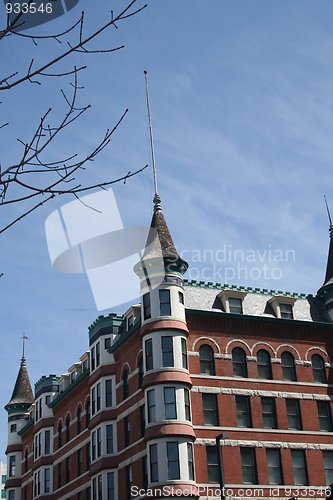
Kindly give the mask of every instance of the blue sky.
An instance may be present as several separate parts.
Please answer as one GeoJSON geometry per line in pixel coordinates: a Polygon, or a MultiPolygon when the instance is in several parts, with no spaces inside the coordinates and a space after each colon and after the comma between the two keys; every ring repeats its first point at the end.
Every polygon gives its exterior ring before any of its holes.
{"type": "MultiPolygon", "coordinates": [[[[150,161],[143,70],[149,71],[159,188],[167,221],[179,251],[190,258],[190,277],[272,289],[315,294],[324,279],[328,242],[328,222],[323,200],[325,192],[333,211],[333,196],[331,188],[333,111],[332,21],[333,7],[331,0],[283,0],[278,2],[233,0],[150,0],[144,12],[120,25],[95,43],[95,47],[106,48],[125,43],[126,49],[110,55],[75,55],[63,67],[69,69],[72,64],[88,64],[79,81],[85,86],[81,96],[81,104],[92,103],[92,109],[48,152],[51,162],[59,152],[87,152],[128,106],[129,112],[109,147],[96,160],[92,168],[81,178],[94,184],[140,168],[150,161]],[[227,249],[234,255],[244,253],[240,271],[236,263],[213,262],[207,257],[227,249]],[[269,257],[268,251],[295,256],[277,263],[269,257]],[[224,281],[226,266],[235,279],[224,281]],[[267,277],[261,271],[264,263],[270,268],[267,277]],[[256,256],[252,262],[243,262],[251,254],[256,256]]],[[[43,374],[64,372],[87,349],[87,330],[98,314],[86,276],[56,273],[52,268],[47,251],[44,225],[48,214],[71,199],[57,199],[1,236],[1,320],[0,407],[9,400],[19,366],[22,332],[30,338],[26,350],[30,377],[33,384],[43,374]]],[[[40,86],[27,84],[2,99],[1,118],[10,119],[10,126],[0,134],[1,164],[5,165],[19,155],[17,137],[25,138],[51,103],[55,119],[60,116],[62,107],[58,80],[40,86]]],[[[153,188],[151,171],[147,170],[124,185],[115,185],[114,191],[124,224],[150,224],[153,188]]],[[[101,0],[97,3],[81,0],[80,5],[65,17],[39,28],[40,34],[64,27],[84,9],[87,14],[87,32],[107,17],[111,7],[116,11],[127,2],[101,0]]],[[[2,74],[25,64],[36,50],[43,61],[59,47],[37,48],[20,40],[9,40],[1,46],[2,74]]],[[[0,456],[4,457],[6,442],[6,413],[1,411],[0,456]]],[[[3,211],[3,220],[21,212],[13,205],[9,211],[3,211]]]]}

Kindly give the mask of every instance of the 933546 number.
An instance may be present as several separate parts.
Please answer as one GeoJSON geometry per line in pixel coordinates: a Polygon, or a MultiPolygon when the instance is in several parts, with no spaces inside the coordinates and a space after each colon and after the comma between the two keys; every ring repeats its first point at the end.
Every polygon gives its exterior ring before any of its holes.
{"type": "Polygon", "coordinates": [[[52,3],[49,2],[47,3],[36,4],[36,2],[26,3],[28,2],[20,3],[19,2],[11,3],[9,2],[5,4],[6,12],[8,14],[24,14],[45,13],[49,14],[52,13],[52,3]]]}

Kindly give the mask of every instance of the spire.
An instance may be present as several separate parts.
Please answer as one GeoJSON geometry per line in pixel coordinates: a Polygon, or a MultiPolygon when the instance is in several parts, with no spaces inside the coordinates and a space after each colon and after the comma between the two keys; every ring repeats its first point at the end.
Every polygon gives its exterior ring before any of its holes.
{"type": "Polygon", "coordinates": [[[329,220],[330,226],[329,225],[330,240],[328,257],[326,270],[326,274],[324,284],[329,284],[333,283],[333,226],[331,217],[329,209],[326,198],[325,194],[324,196],[325,202],[329,220]]]}
{"type": "Polygon", "coordinates": [[[7,409],[12,406],[21,405],[30,405],[34,402],[34,398],[29,378],[26,367],[26,360],[24,356],[22,356],[21,360],[20,369],[16,381],[12,396],[9,402],[5,408],[7,409]]]}

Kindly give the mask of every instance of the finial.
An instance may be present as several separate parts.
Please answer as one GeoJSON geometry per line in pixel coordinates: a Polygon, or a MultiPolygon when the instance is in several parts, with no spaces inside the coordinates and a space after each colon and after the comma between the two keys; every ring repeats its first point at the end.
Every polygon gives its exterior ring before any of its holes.
{"type": "Polygon", "coordinates": [[[152,164],[154,181],[154,205],[155,205],[154,209],[160,208],[160,198],[158,194],[157,183],[156,167],[155,162],[154,143],[153,136],[152,124],[150,108],[150,103],[148,85],[148,79],[147,72],[148,71],[144,70],[145,79],[146,95],[147,104],[148,120],[149,126],[150,142],[151,150],[152,164]]]}
{"type": "Polygon", "coordinates": [[[25,341],[29,339],[28,338],[25,334],[24,332],[22,338],[21,336],[22,342],[22,349],[23,347],[22,352],[22,361],[25,360],[25,341]]]}
{"type": "Polygon", "coordinates": [[[328,215],[330,225],[329,229],[330,233],[330,237],[333,238],[333,226],[330,212],[327,201],[326,196],[325,194],[324,197],[324,198],[328,215]]]}

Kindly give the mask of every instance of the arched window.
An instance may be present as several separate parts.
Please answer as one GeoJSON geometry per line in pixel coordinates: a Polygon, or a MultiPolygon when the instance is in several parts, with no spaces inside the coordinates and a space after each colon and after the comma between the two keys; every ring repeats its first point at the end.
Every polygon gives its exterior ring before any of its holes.
{"type": "Polygon", "coordinates": [[[59,449],[62,445],[62,422],[60,421],[58,425],[58,447],[59,449]]]}
{"type": "Polygon", "coordinates": [[[327,382],[326,373],[324,362],[321,356],[317,354],[316,354],[312,356],[311,362],[312,366],[313,380],[314,382],[325,383],[327,382]]]}
{"type": "Polygon", "coordinates": [[[283,352],[281,356],[282,372],[284,381],[285,380],[292,381],[296,381],[296,374],[295,363],[293,355],[289,352],[283,352]]]}
{"type": "Polygon", "coordinates": [[[143,368],[143,356],[140,356],[138,366],[138,374],[139,388],[141,388],[142,387],[144,371],[143,368]]]}
{"type": "Polygon", "coordinates": [[[242,377],[246,378],[248,376],[247,372],[247,368],[246,357],[244,350],[238,347],[237,347],[233,349],[232,354],[233,371],[233,375],[238,377],[242,377]]]}
{"type": "Polygon", "coordinates": [[[123,399],[125,399],[127,398],[129,394],[128,381],[128,372],[129,371],[125,370],[123,376],[123,399]]]}
{"type": "Polygon", "coordinates": [[[82,409],[80,405],[77,410],[77,434],[80,434],[82,429],[82,409]]]}
{"type": "Polygon", "coordinates": [[[24,472],[26,473],[28,470],[28,450],[26,447],[25,453],[25,457],[24,472]]]}
{"type": "Polygon", "coordinates": [[[66,417],[65,428],[66,442],[69,442],[70,440],[70,417],[69,415],[66,417]]]}
{"type": "Polygon", "coordinates": [[[200,373],[203,374],[211,375],[215,375],[214,355],[213,351],[211,347],[205,344],[199,348],[200,368],[200,373]]]}
{"type": "Polygon", "coordinates": [[[272,371],[270,354],[265,350],[259,350],[257,354],[257,360],[258,374],[259,378],[264,379],[272,379],[272,371]]]}
{"type": "Polygon", "coordinates": [[[86,428],[88,428],[90,420],[90,403],[89,399],[86,403],[85,407],[86,417],[86,428]]]}

